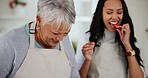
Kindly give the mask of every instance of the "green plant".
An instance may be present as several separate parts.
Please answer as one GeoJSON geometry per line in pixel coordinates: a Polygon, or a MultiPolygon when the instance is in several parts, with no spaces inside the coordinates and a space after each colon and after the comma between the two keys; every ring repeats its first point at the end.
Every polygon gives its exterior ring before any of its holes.
{"type": "Polygon", "coordinates": [[[77,42],[73,41],[72,40],[72,44],[75,52],[76,53],[77,46],[77,42]]]}

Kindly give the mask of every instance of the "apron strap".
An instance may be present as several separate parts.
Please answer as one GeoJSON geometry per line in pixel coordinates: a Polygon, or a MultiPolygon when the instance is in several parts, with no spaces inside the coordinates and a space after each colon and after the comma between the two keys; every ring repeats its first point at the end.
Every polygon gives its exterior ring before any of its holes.
{"type": "MultiPolygon", "coordinates": [[[[61,52],[62,50],[65,54],[70,64],[71,67],[71,65],[70,60],[68,54],[67,54],[62,41],[60,41],[60,46],[61,52]]],[[[68,50],[67,49],[67,51],[68,51],[68,50]]]]}
{"type": "Polygon", "coordinates": [[[64,46],[61,40],[59,43],[60,44],[59,47],[62,52],[64,50],[64,46]]]}
{"type": "Polygon", "coordinates": [[[35,37],[34,39],[34,35],[36,32],[36,23],[34,21],[30,26],[29,32],[30,34],[30,47],[34,48],[35,42],[34,44],[35,37]]]}
{"type": "Polygon", "coordinates": [[[36,23],[34,22],[30,25],[29,32],[31,34],[35,34],[36,32],[36,23]]]}

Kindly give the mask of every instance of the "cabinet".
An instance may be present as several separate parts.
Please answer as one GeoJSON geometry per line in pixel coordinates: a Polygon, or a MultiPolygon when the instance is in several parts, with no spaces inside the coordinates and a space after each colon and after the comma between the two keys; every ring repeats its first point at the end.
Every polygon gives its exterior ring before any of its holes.
{"type": "Polygon", "coordinates": [[[72,41],[77,42],[81,39],[83,34],[87,31],[88,31],[89,27],[91,23],[93,14],[96,7],[97,0],[74,0],[76,13],[77,15],[76,14],[76,19],[75,24],[73,24],[71,31],[69,34],[70,37],[72,41]]]}

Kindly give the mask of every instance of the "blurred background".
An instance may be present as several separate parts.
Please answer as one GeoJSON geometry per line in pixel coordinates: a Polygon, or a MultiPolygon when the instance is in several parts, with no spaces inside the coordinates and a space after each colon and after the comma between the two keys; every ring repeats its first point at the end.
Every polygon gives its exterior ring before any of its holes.
{"type": "MultiPolygon", "coordinates": [[[[21,2],[20,4],[14,5],[12,1],[11,3],[12,0],[0,0],[0,36],[6,33],[10,30],[16,28],[18,28],[27,23],[35,20],[36,12],[36,5],[38,0],[15,0],[21,2]]],[[[135,30],[135,35],[138,41],[138,45],[140,48],[142,53],[141,55],[143,59],[146,71],[148,77],[148,0],[125,0],[127,4],[130,14],[134,24],[135,30]]],[[[76,9],[77,16],[76,17],[76,21],[74,25],[73,25],[70,33],[69,34],[71,40],[75,46],[76,47],[79,40],[81,39],[82,35],[83,34],[87,31],[90,25],[92,17],[93,14],[98,1],[99,0],[74,0],[76,9]]]]}

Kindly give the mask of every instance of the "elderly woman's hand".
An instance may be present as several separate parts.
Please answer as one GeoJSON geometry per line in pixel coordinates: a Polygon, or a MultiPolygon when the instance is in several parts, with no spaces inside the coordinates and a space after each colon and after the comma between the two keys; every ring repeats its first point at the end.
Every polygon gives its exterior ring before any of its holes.
{"type": "Polygon", "coordinates": [[[82,51],[85,58],[85,60],[90,61],[92,60],[93,48],[94,50],[95,43],[94,42],[91,42],[87,43],[83,46],[82,51]]]}

